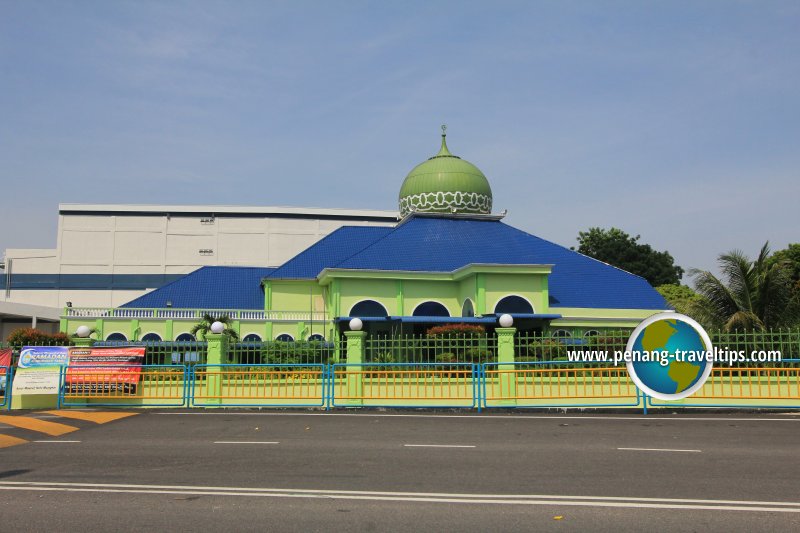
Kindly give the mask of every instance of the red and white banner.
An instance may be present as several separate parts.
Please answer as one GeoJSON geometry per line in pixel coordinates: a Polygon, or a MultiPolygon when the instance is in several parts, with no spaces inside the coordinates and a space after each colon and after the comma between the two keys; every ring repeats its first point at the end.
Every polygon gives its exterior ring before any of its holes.
{"type": "Polygon", "coordinates": [[[0,349],[0,396],[4,396],[7,394],[6,390],[9,371],[13,358],[13,353],[12,349],[9,348],[5,349],[0,349]]]}
{"type": "Polygon", "coordinates": [[[83,348],[72,346],[69,350],[69,365],[66,372],[65,381],[67,387],[70,392],[106,392],[115,391],[134,392],[141,377],[141,370],[144,359],[146,347],[83,348]]]}
{"type": "Polygon", "coordinates": [[[4,349],[0,349],[0,374],[6,374],[6,367],[10,367],[12,362],[13,352],[11,348],[4,349]]]}

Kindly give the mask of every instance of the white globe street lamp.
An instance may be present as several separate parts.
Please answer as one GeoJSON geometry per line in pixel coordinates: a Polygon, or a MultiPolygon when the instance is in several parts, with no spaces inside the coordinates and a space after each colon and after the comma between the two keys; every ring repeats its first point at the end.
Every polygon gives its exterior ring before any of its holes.
{"type": "Polygon", "coordinates": [[[349,324],[350,330],[355,331],[360,331],[363,327],[363,321],[358,318],[354,318],[350,320],[349,324]]]}
{"type": "Polygon", "coordinates": [[[513,324],[513,317],[509,314],[504,314],[500,316],[499,321],[500,326],[504,328],[508,328],[512,326],[513,324]]]}
{"type": "Polygon", "coordinates": [[[210,328],[211,332],[215,334],[220,334],[224,332],[225,326],[222,322],[218,321],[216,321],[211,324],[210,328]]]}

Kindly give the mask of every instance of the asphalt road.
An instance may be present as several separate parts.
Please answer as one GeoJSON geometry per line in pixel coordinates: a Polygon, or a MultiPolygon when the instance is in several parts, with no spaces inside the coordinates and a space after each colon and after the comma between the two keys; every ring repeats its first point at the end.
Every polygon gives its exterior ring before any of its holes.
{"type": "MultiPolygon", "coordinates": [[[[800,416],[766,414],[684,415],[571,415],[377,412],[337,413],[227,411],[149,412],[101,425],[80,422],[80,431],[0,450],[1,531],[191,531],[211,527],[234,531],[473,531],[543,530],[775,531],[800,529],[800,416]]],[[[31,440],[24,430],[1,430],[22,437],[31,440]]]]}

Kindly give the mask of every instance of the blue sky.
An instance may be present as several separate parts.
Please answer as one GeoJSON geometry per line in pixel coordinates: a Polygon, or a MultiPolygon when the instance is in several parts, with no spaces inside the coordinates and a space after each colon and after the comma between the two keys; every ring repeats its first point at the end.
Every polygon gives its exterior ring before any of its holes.
{"type": "Polygon", "coordinates": [[[0,1],[0,210],[0,247],[54,247],[57,203],[193,203],[394,209],[400,184],[411,167],[438,151],[439,125],[447,122],[450,150],[481,167],[493,186],[496,211],[508,208],[510,224],[564,245],[573,245],[578,232],[591,226],[620,227],[661,250],[668,249],[683,267],[713,268],[718,253],[738,247],[753,255],[768,238],[776,249],[799,240],[800,156],[800,2],[566,2],[67,2],[0,1]]]}

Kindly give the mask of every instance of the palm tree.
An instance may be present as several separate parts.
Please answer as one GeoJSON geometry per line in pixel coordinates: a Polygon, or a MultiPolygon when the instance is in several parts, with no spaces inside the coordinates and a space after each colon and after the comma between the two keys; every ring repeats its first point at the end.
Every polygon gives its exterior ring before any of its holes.
{"type": "Polygon", "coordinates": [[[220,322],[224,324],[225,328],[222,333],[230,338],[230,340],[236,341],[240,338],[238,334],[231,326],[231,320],[229,316],[225,315],[218,317],[214,317],[213,315],[206,313],[203,316],[200,322],[193,326],[190,332],[197,338],[199,333],[204,339],[211,331],[211,325],[215,322],[220,322]]]}
{"type": "Polygon", "coordinates": [[[689,275],[693,277],[695,289],[703,298],[693,305],[692,314],[705,324],[729,332],[739,330],[765,330],[795,324],[798,318],[791,305],[792,286],[791,273],[785,262],[769,263],[770,250],[768,241],[761,249],[757,258],[752,262],[741,250],[734,250],[719,256],[718,263],[725,282],[707,271],[691,269],[689,275]]]}

